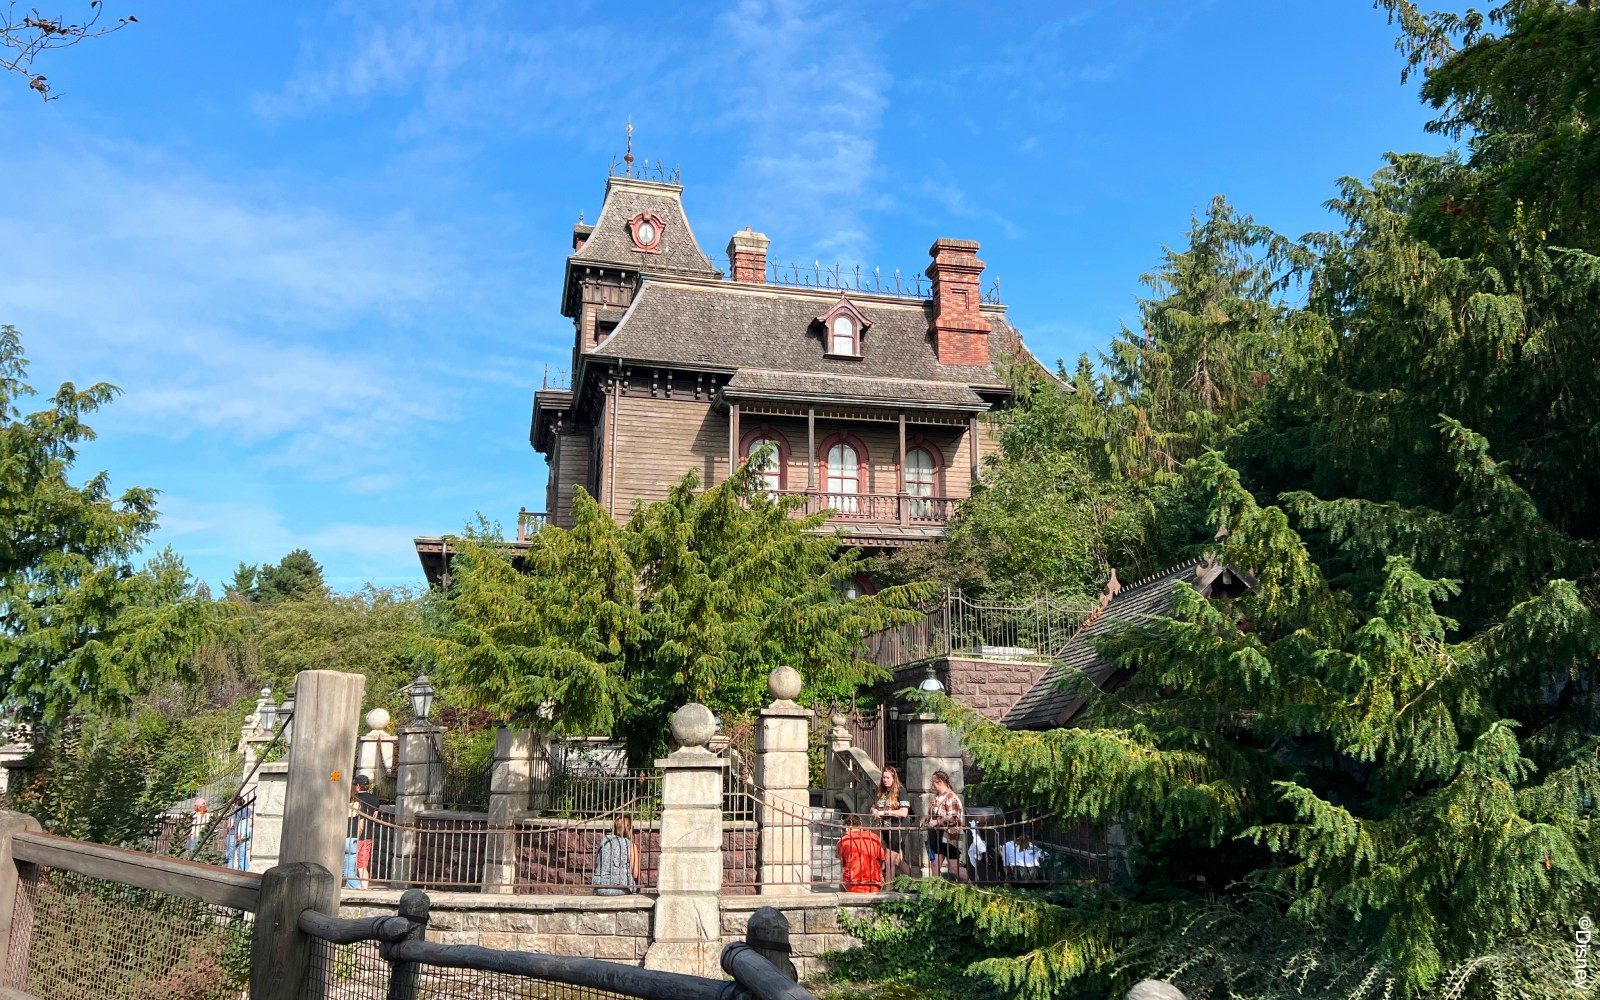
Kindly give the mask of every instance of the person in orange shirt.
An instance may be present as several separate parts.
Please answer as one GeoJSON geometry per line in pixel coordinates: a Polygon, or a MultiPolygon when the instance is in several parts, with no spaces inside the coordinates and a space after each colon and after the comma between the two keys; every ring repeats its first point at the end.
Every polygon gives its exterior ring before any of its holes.
{"type": "Polygon", "coordinates": [[[842,868],[842,883],[847,892],[878,892],[884,888],[887,854],[879,836],[862,828],[860,817],[854,814],[847,814],[844,820],[845,832],[836,847],[842,868]]]}

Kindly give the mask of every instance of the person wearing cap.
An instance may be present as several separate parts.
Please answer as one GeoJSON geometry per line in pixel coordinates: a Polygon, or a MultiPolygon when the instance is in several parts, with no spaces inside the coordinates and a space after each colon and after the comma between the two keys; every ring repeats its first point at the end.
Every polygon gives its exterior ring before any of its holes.
{"type": "Polygon", "coordinates": [[[370,869],[376,820],[379,813],[379,799],[371,790],[371,778],[361,773],[354,778],[346,845],[345,876],[347,888],[365,888],[370,880],[370,869]]]}

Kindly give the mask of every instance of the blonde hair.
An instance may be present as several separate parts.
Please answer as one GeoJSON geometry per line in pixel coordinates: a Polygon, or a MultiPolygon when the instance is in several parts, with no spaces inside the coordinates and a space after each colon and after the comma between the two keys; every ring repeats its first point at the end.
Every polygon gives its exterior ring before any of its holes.
{"type": "Polygon", "coordinates": [[[613,826],[613,832],[615,836],[626,838],[631,838],[633,831],[633,825],[630,817],[624,816],[617,816],[614,821],[613,826]]]}
{"type": "Polygon", "coordinates": [[[891,795],[897,800],[904,797],[905,789],[897,767],[891,764],[885,764],[881,774],[893,774],[893,783],[886,789],[880,783],[879,790],[880,795],[887,793],[891,795]]]}

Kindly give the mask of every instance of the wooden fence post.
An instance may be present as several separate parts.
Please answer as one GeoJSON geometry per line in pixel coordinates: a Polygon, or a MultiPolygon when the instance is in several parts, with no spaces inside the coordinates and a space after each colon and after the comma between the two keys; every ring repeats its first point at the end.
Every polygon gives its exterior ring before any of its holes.
{"type": "Polygon", "coordinates": [[[24,989],[28,965],[26,959],[31,942],[32,901],[21,890],[24,877],[37,877],[37,866],[15,862],[12,839],[15,834],[23,832],[40,832],[42,828],[37,820],[26,814],[0,811],[0,986],[24,989]],[[17,976],[11,977],[10,970],[16,970],[17,976]]]}
{"type": "MultiPolygon", "coordinates": [[[[365,680],[364,676],[323,670],[299,672],[295,688],[296,697],[279,862],[312,862],[336,874],[343,871],[359,714],[365,680]]],[[[326,912],[335,915],[338,896],[337,888],[326,912]]]]}
{"type": "Polygon", "coordinates": [[[335,906],[337,878],[323,866],[314,863],[294,862],[269,869],[262,877],[251,942],[250,1000],[303,1000],[318,993],[311,992],[310,974],[314,941],[298,928],[299,915],[308,908],[326,913],[335,906]]]}

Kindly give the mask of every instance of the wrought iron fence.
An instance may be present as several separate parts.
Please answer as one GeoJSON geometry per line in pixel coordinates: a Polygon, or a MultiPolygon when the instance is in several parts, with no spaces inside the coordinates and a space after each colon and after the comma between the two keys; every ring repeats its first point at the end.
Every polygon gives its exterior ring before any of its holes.
{"type": "MultiPolygon", "coordinates": [[[[919,270],[904,275],[898,268],[886,273],[879,267],[866,268],[859,264],[847,266],[838,261],[829,266],[815,259],[812,265],[768,261],[765,265],[764,280],[766,284],[788,287],[819,289],[926,300],[933,296],[933,282],[919,270]]],[[[990,304],[1002,303],[1000,282],[997,276],[983,292],[983,302],[990,304]]],[[[725,274],[734,274],[734,267],[730,258],[711,256],[712,264],[725,274]]]]}
{"type": "Polygon", "coordinates": [[[872,633],[864,640],[864,658],[888,670],[955,655],[966,655],[990,659],[1048,660],[1059,656],[1095,609],[1091,603],[1068,602],[1042,596],[1018,605],[977,601],[958,591],[949,591],[929,605],[922,620],[872,633]]]}

